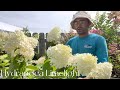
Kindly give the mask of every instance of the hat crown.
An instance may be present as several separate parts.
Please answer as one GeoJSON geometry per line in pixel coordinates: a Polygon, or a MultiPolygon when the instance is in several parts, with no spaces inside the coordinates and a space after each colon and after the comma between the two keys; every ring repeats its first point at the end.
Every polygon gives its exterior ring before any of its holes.
{"type": "Polygon", "coordinates": [[[84,11],[79,11],[74,14],[76,15],[73,15],[73,19],[80,18],[86,18],[91,19],[90,15],[86,12],[84,11]]]}
{"type": "Polygon", "coordinates": [[[74,14],[71,22],[72,22],[77,18],[87,18],[91,23],[90,27],[91,26],[93,26],[93,22],[90,15],[86,12],[84,11],[79,11],[74,14]]]}

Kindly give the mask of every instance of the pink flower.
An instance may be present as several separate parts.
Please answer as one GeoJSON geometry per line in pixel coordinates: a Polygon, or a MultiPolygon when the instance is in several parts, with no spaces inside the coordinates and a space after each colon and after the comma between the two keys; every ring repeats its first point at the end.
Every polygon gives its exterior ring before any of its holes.
{"type": "Polygon", "coordinates": [[[112,42],[114,43],[108,44],[109,46],[109,53],[110,55],[117,54],[118,48],[117,47],[117,43],[116,43],[112,42]]]}
{"type": "Polygon", "coordinates": [[[100,30],[96,29],[93,29],[89,31],[89,33],[93,33],[101,35],[104,33],[100,30]]]}
{"type": "Polygon", "coordinates": [[[113,20],[115,23],[120,23],[120,18],[117,18],[113,20]]]}

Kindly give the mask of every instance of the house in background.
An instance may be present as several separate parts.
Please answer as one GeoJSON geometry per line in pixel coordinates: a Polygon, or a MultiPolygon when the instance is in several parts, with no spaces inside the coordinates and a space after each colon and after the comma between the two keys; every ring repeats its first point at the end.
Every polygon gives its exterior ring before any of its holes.
{"type": "Polygon", "coordinates": [[[0,22],[0,31],[4,31],[13,32],[16,30],[23,30],[23,28],[15,26],[2,22],[0,22]]]}

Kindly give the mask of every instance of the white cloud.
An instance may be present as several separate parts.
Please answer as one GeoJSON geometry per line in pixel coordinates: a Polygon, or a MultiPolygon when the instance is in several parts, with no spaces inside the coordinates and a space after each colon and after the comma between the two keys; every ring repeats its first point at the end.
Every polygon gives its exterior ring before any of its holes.
{"type": "MultiPolygon", "coordinates": [[[[0,11],[0,20],[1,22],[5,22],[15,26],[17,26],[21,28],[22,27],[26,27],[27,25],[29,29],[33,32],[45,32],[45,33],[50,31],[53,27],[58,26],[63,30],[64,30],[68,31],[70,27],[70,22],[72,19],[73,14],[74,14],[78,11],[0,11]]],[[[93,19],[96,13],[96,11],[86,11],[91,14],[91,15],[93,19]]],[[[10,28],[7,25],[6,29],[10,28]]]]}

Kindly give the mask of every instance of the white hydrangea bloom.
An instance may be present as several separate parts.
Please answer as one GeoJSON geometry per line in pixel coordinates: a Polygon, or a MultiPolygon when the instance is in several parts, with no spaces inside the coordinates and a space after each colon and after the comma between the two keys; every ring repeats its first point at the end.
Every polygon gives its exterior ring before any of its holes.
{"type": "Polygon", "coordinates": [[[38,40],[37,39],[32,37],[28,37],[29,42],[34,49],[37,45],[38,43],[38,40]]]}
{"type": "Polygon", "coordinates": [[[68,64],[71,66],[75,66],[75,60],[73,54],[68,60],[68,64]]]}
{"type": "Polygon", "coordinates": [[[32,48],[29,44],[26,46],[21,46],[19,50],[19,54],[22,55],[27,59],[31,60],[32,59],[34,55],[34,51],[33,46],[32,48]]]}
{"type": "Polygon", "coordinates": [[[27,59],[31,60],[34,55],[34,48],[37,44],[37,40],[35,40],[24,35],[24,33],[22,31],[16,30],[14,34],[13,32],[12,36],[11,34],[8,40],[6,42],[4,48],[7,53],[12,55],[14,57],[18,54],[22,55],[26,58],[25,59],[29,60],[27,59]]]}
{"type": "Polygon", "coordinates": [[[77,71],[84,76],[86,76],[90,73],[92,69],[96,67],[97,63],[97,57],[92,55],[88,53],[85,53],[81,54],[77,54],[73,56],[71,60],[73,61],[71,61],[73,66],[76,67],[77,71]]]}
{"type": "Polygon", "coordinates": [[[12,54],[11,53],[13,54],[16,48],[18,48],[19,40],[18,41],[15,35],[15,34],[11,35],[10,35],[9,39],[5,42],[4,49],[8,54],[12,54]]]}
{"type": "Polygon", "coordinates": [[[50,47],[49,47],[47,51],[47,55],[50,59],[51,60],[51,64],[54,66],[56,66],[56,68],[62,68],[67,66],[68,65],[69,65],[68,61],[69,59],[72,55],[71,51],[72,53],[72,49],[69,47],[65,45],[61,44],[57,44],[56,46],[50,47]]]}
{"type": "Polygon", "coordinates": [[[55,27],[48,33],[47,37],[47,41],[50,42],[54,42],[56,44],[60,43],[61,33],[61,29],[59,27],[55,27]]]}
{"type": "Polygon", "coordinates": [[[101,63],[97,64],[96,68],[95,68],[91,71],[87,77],[87,78],[100,79],[110,79],[111,78],[112,70],[113,65],[112,64],[108,62],[103,62],[105,63],[101,63]]]}
{"type": "Polygon", "coordinates": [[[6,32],[0,31],[0,40],[6,40],[9,34],[6,32]]]}
{"type": "Polygon", "coordinates": [[[9,37],[9,33],[8,32],[0,31],[0,48],[3,49],[4,47],[5,41],[7,41],[9,37]]]}
{"type": "Polygon", "coordinates": [[[44,56],[42,57],[41,57],[37,60],[33,60],[32,63],[39,64],[44,64],[45,59],[46,61],[45,56],[44,56]]]}

